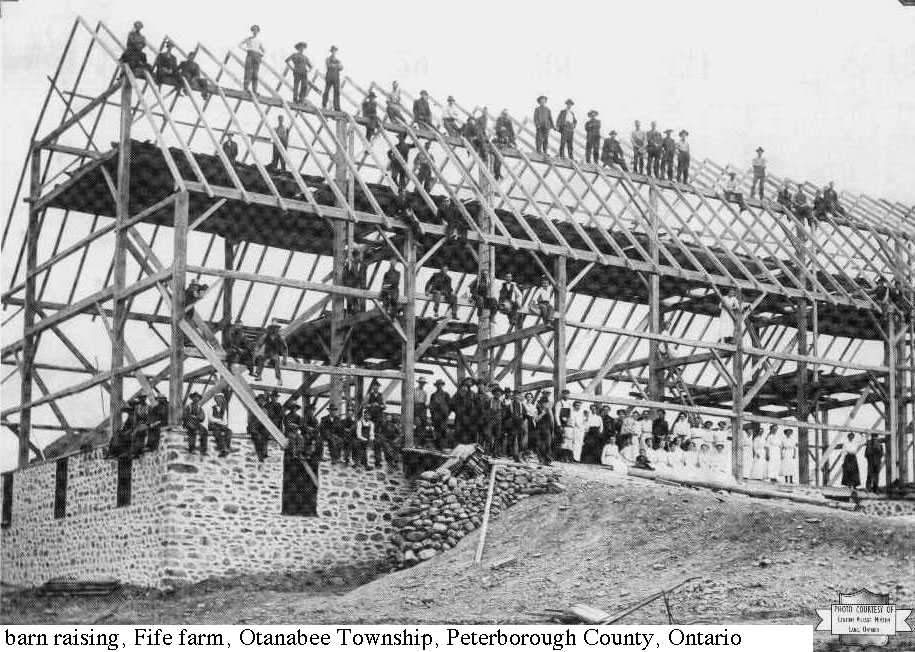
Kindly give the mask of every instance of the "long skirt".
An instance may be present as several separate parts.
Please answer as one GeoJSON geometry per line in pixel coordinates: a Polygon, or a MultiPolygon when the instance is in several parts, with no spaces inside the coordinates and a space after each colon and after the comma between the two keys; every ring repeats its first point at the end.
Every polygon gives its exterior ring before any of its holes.
{"type": "Polygon", "coordinates": [[[841,485],[854,488],[860,485],[860,476],[859,467],[856,454],[846,453],[842,465],[842,472],[841,485]]]}

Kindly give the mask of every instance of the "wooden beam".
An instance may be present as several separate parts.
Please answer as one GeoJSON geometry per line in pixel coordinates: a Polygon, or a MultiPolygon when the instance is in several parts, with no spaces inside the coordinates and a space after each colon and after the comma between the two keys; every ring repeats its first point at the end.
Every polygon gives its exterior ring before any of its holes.
{"type": "Polygon", "coordinates": [[[187,258],[187,242],[189,211],[189,196],[187,192],[180,192],[174,205],[173,251],[170,311],[170,328],[171,350],[168,375],[169,389],[169,411],[168,422],[170,427],[178,427],[182,424],[184,363],[183,346],[184,336],[181,329],[181,323],[184,318],[186,309],[184,298],[186,282],[187,258]]]}
{"type": "Polygon", "coordinates": [[[566,388],[567,360],[567,352],[566,329],[567,325],[566,312],[568,308],[568,291],[567,260],[565,256],[556,256],[554,263],[554,276],[556,280],[556,290],[555,295],[556,301],[554,319],[553,357],[555,368],[553,375],[554,379],[554,388],[557,401],[562,391],[566,388]]]}
{"type": "Polygon", "coordinates": [[[104,371],[78,384],[56,391],[27,403],[23,403],[0,413],[0,417],[5,418],[14,413],[21,411],[26,408],[32,408],[52,401],[79,393],[108,381],[116,374],[122,375],[131,373],[135,370],[149,366],[169,357],[169,351],[165,350],[131,364],[115,369],[104,371]]]}
{"type": "Polygon", "coordinates": [[[416,291],[416,243],[412,231],[407,231],[404,243],[404,251],[406,262],[404,269],[404,294],[409,297],[404,308],[403,328],[405,337],[402,344],[403,358],[403,371],[401,417],[401,428],[404,439],[404,447],[411,449],[414,445],[414,405],[415,383],[416,341],[416,315],[415,311],[416,303],[412,298],[416,291]]]}
{"type": "MultiPolygon", "coordinates": [[[[28,466],[31,429],[32,377],[38,334],[34,333],[36,290],[36,278],[29,274],[36,267],[38,241],[40,234],[40,218],[38,209],[33,204],[30,208],[26,237],[26,271],[23,331],[23,359],[22,363],[20,399],[24,407],[20,410],[18,457],[18,468],[28,466]]],[[[30,184],[30,195],[34,198],[40,191],[41,151],[33,147],[31,153],[30,184]]],[[[5,356],[7,347],[3,347],[5,356]]]]}

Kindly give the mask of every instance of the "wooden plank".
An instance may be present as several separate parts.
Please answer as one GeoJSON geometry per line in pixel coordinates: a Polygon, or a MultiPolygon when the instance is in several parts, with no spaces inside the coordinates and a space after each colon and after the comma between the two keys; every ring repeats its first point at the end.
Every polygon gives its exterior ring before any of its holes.
{"type": "Polygon", "coordinates": [[[475,565],[481,564],[489,522],[491,506],[494,492],[495,481],[498,465],[493,464],[490,470],[490,475],[483,515],[478,544],[474,560],[475,565]]]}
{"type": "Polygon", "coordinates": [[[478,342],[478,346],[482,348],[495,348],[513,342],[526,339],[541,334],[552,331],[553,327],[549,324],[538,323],[533,326],[527,327],[520,330],[512,331],[502,335],[489,338],[478,342]]]}

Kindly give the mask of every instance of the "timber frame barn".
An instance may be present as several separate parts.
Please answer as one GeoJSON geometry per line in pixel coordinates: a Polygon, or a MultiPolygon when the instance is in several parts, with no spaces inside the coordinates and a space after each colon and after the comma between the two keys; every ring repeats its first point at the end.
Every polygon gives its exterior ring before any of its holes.
{"type": "MultiPolygon", "coordinates": [[[[220,57],[203,45],[174,43],[177,55],[195,48],[211,93],[157,84],[117,64],[124,44],[106,25],[77,18],[51,81],[4,230],[4,331],[17,333],[2,348],[4,379],[3,425],[19,439],[19,467],[28,465],[35,432],[110,433],[119,427],[122,404],[138,391],[162,391],[170,400],[170,427],[180,427],[182,406],[192,390],[208,399],[224,386],[268,427],[281,447],[286,441],[255,403],[253,392],[273,388],[228,370],[216,332],[238,319],[254,330],[278,316],[290,348],[281,394],[317,401],[318,409],[362,396],[367,379],[377,378],[390,402],[401,407],[407,446],[413,446],[413,389],[419,374],[434,374],[452,387],[468,375],[536,392],[570,390],[573,398],[624,406],[688,411],[731,421],[735,445],[744,441],[746,424],[776,424],[798,432],[800,483],[829,484],[837,473],[827,465],[831,444],[851,432],[879,434],[886,443],[886,480],[910,482],[915,464],[913,409],[915,354],[912,315],[884,309],[874,298],[878,281],[900,282],[910,302],[915,274],[915,206],[842,192],[847,215],[803,220],[773,202],[750,199],[744,213],[713,190],[725,167],[694,157],[689,186],[577,161],[534,154],[532,124],[515,120],[519,148],[494,149],[504,175],[500,181],[465,139],[385,121],[373,141],[367,141],[359,104],[370,89],[385,99],[384,87],[346,78],[342,94],[345,111],[321,111],[312,104],[291,104],[291,76],[263,61],[259,96],[241,91],[243,62],[233,51],[220,57]],[[526,289],[546,277],[556,290],[556,319],[545,324],[529,311],[517,326],[479,314],[464,296],[467,285],[481,270],[500,280],[508,271],[526,289]],[[401,134],[416,147],[431,146],[435,186],[426,193],[407,164],[418,224],[396,217],[386,154],[401,134]],[[459,319],[433,319],[424,279],[447,264],[457,286],[459,319]],[[716,338],[721,293],[739,291],[748,312],[731,344],[716,338]],[[403,268],[402,317],[392,318],[380,307],[380,271],[393,259],[403,268]],[[469,229],[466,241],[448,240],[435,211],[445,196],[454,199],[469,229]],[[362,248],[368,265],[363,290],[343,284],[345,257],[353,247],[362,248]],[[210,286],[191,312],[184,305],[184,288],[194,279],[210,286]],[[242,153],[233,165],[221,151],[226,131],[235,132],[242,153]],[[276,175],[264,163],[272,147],[278,150],[288,172],[276,175]],[[279,115],[290,128],[290,143],[284,147],[273,128],[279,115]],[[97,70],[111,71],[107,86],[91,79],[97,70]]],[[[770,174],[767,191],[772,197],[782,180],[770,174]]],[[[734,446],[734,472],[740,473],[739,445],[734,446]]]]}

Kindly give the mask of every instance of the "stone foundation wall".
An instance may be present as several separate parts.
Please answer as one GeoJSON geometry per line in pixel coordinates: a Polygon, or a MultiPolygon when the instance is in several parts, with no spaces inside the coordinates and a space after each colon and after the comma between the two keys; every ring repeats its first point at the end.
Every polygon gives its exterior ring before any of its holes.
{"type": "Polygon", "coordinates": [[[103,449],[68,456],[67,512],[64,518],[54,518],[56,462],[42,462],[14,472],[11,526],[2,529],[2,581],[12,585],[37,586],[52,578],[68,576],[78,579],[116,578],[125,583],[161,588],[216,577],[244,574],[321,571],[336,567],[378,565],[389,567],[395,561],[393,515],[413,488],[400,471],[369,471],[321,462],[316,516],[282,516],[283,452],[272,445],[266,462],[259,463],[248,438],[237,434],[231,444],[238,450],[227,457],[188,455],[183,432],[165,432],[161,449],[133,461],[131,505],[117,508],[117,461],[103,459],[103,449]]]}
{"type": "Polygon", "coordinates": [[[189,455],[181,441],[169,441],[164,489],[167,526],[163,536],[165,572],[168,584],[200,581],[209,577],[289,571],[316,571],[335,566],[370,564],[390,565],[394,558],[392,517],[411,490],[409,481],[399,472],[357,469],[325,460],[320,466],[316,516],[285,516],[281,514],[283,452],[272,446],[265,462],[258,462],[249,439],[237,437],[232,445],[240,450],[226,457],[189,455]]]}
{"type": "Polygon", "coordinates": [[[66,515],[62,518],[54,518],[57,461],[42,462],[13,473],[12,524],[2,529],[2,579],[4,583],[26,586],[39,585],[52,578],[69,576],[79,579],[114,577],[126,583],[148,586],[159,586],[164,576],[160,527],[164,512],[164,504],[160,491],[165,471],[165,455],[163,451],[145,455],[132,463],[131,504],[117,508],[117,461],[103,459],[103,449],[67,456],[66,515]]]}
{"type": "MultiPolygon", "coordinates": [[[[405,568],[455,546],[459,540],[480,526],[482,522],[489,482],[489,475],[468,479],[459,479],[444,471],[424,471],[416,482],[416,491],[403,507],[397,511],[393,524],[400,529],[393,542],[397,545],[397,564],[405,568]]],[[[497,516],[501,511],[527,496],[561,490],[558,486],[559,472],[547,467],[531,467],[518,464],[500,466],[497,470],[489,518],[497,516]]]]}

